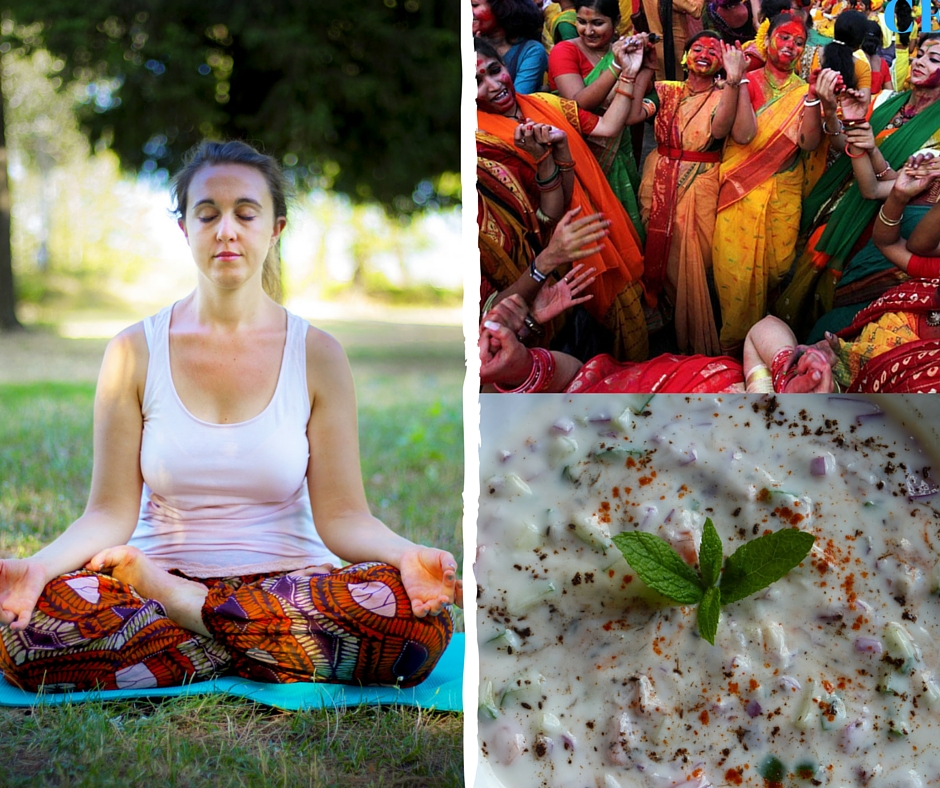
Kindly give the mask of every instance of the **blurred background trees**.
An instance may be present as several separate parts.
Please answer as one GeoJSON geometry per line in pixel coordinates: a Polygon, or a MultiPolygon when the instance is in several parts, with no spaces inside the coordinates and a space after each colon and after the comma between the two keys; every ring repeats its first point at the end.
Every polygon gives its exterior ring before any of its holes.
{"type": "Polygon", "coordinates": [[[159,219],[133,193],[165,183],[187,150],[204,137],[245,139],[278,156],[306,204],[317,190],[347,195],[332,212],[349,212],[363,230],[351,252],[356,259],[355,282],[364,287],[370,253],[402,254],[401,244],[415,233],[407,217],[453,207],[459,202],[459,4],[450,0],[286,0],[273,6],[244,0],[151,0],[8,0],[0,5],[0,52],[4,113],[0,121],[0,169],[6,164],[15,186],[7,191],[0,171],[0,326],[15,325],[13,270],[32,270],[24,294],[66,274],[73,285],[84,277],[130,278],[146,263],[149,250],[140,243],[141,228],[159,219]],[[363,203],[382,206],[386,229],[371,230],[363,203]],[[4,250],[9,248],[9,220],[12,198],[14,262],[4,250]]]}

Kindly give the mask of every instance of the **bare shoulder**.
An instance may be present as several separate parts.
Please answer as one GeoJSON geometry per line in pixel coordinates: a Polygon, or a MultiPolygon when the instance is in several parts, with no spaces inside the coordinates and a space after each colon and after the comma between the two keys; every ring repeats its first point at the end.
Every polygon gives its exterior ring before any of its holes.
{"type": "Polygon", "coordinates": [[[139,322],[120,332],[109,342],[104,355],[98,382],[99,394],[105,396],[118,396],[122,394],[136,393],[138,399],[142,398],[149,359],[149,350],[143,323],[139,322]]]}
{"type": "Polygon", "coordinates": [[[307,332],[306,341],[307,380],[312,405],[333,393],[348,396],[353,390],[352,374],[346,354],[340,343],[331,335],[310,325],[307,332]]]}

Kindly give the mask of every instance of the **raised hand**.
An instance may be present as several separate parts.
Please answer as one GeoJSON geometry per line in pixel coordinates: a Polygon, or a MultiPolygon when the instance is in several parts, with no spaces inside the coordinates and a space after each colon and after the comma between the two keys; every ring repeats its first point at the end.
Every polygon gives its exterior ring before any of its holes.
{"type": "Polygon", "coordinates": [[[845,132],[847,143],[861,150],[872,151],[876,146],[874,136],[870,124],[866,121],[854,122],[851,126],[846,125],[845,132]]]}
{"type": "Polygon", "coordinates": [[[582,259],[600,251],[604,246],[600,241],[608,235],[611,222],[605,219],[603,213],[596,213],[581,218],[577,217],[582,210],[580,206],[567,212],[558,223],[546,248],[537,257],[539,269],[546,273],[567,263],[582,259]]]}
{"type": "Polygon", "coordinates": [[[733,46],[723,41],[720,43],[722,54],[722,61],[726,76],[727,81],[734,83],[738,83],[744,77],[747,67],[747,59],[738,42],[733,46]]]}
{"type": "Polygon", "coordinates": [[[447,604],[455,604],[462,608],[462,582],[457,579],[457,563],[452,554],[440,549],[417,546],[403,554],[399,568],[403,585],[412,605],[414,616],[439,615],[447,604]]]}
{"type": "Polygon", "coordinates": [[[842,111],[842,116],[844,124],[855,124],[864,121],[868,113],[869,104],[865,95],[862,91],[855,89],[844,87],[838,95],[838,101],[842,111]]]}
{"type": "Polygon", "coordinates": [[[617,61],[626,75],[635,77],[643,67],[648,37],[644,32],[622,39],[623,45],[614,50],[617,61]]]}
{"type": "Polygon", "coordinates": [[[547,323],[555,317],[573,306],[587,301],[594,297],[591,293],[578,297],[597,278],[594,268],[585,268],[585,264],[577,264],[560,280],[550,285],[543,286],[536,297],[532,307],[533,318],[539,323],[547,323]]]}
{"type": "Polygon", "coordinates": [[[36,604],[46,583],[44,570],[41,565],[31,559],[0,559],[0,626],[9,626],[12,630],[22,631],[29,622],[36,604]]]}

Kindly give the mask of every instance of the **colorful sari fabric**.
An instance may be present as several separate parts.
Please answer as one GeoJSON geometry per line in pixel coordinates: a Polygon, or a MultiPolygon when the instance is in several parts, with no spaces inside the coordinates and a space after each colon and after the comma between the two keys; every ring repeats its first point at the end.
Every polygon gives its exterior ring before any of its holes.
{"type": "Polygon", "coordinates": [[[72,690],[146,688],[173,686],[225,674],[271,683],[310,681],[411,686],[423,681],[440,658],[454,630],[450,613],[416,619],[396,568],[371,562],[308,577],[277,573],[196,580],[209,588],[201,617],[212,638],[186,630],[167,618],[161,603],[140,597],[132,587],[104,574],[78,570],[55,579],[46,586],[30,622],[22,632],[0,627],[0,666],[7,681],[26,690],[72,690]]]}
{"type": "MultiPolygon", "coordinates": [[[[571,152],[576,165],[571,207],[582,207],[581,217],[600,211],[613,223],[601,251],[579,261],[596,271],[597,277],[588,290],[594,297],[584,305],[593,316],[613,333],[614,355],[621,359],[641,360],[646,358],[648,349],[642,287],[643,259],[638,237],[622,206],[611,191],[603,172],[580,133],[581,119],[575,102],[547,94],[517,95],[521,113],[537,122],[551,124],[566,131],[571,152]]],[[[500,291],[526,272],[532,256],[525,256],[525,250],[505,245],[519,238],[528,239],[531,251],[537,220],[538,191],[533,187],[536,169],[533,158],[513,145],[513,133],[518,124],[514,119],[478,111],[477,149],[479,173],[486,173],[486,181],[481,180],[479,225],[482,273],[500,291]],[[504,176],[491,175],[501,168],[504,176]]]]}
{"type": "Polygon", "coordinates": [[[607,355],[595,357],[583,366],[566,390],[567,393],[740,393],[745,390],[741,363],[729,357],[687,356],[665,354],[645,362],[620,364],[607,355]]]}
{"type": "MultiPolygon", "coordinates": [[[[640,178],[632,147],[632,131],[626,126],[619,137],[603,138],[590,138],[589,144],[604,171],[611,189],[623,206],[630,218],[642,243],[645,239],[645,231],[637,195],[640,178]]],[[[585,85],[591,85],[613,62],[613,53],[609,52],[583,77],[585,85]]]]}
{"type": "MultiPolygon", "coordinates": [[[[881,202],[863,198],[854,177],[850,159],[843,155],[831,165],[805,200],[800,233],[802,251],[793,263],[791,280],[775,304],[773,312],[787,323],[800,336],[807,336],[813,324],[834,307],[836,288],[853,257],[862,246],[881,202]]],[[[870,120],[877,144],[886,161],[896,169],[900,168],[909,156],[925,147],[940,147],[940,102],[936,102],[897,128],[898,114],[910,96],[909,92],[888,95],[872,113],[870,120]]],[[[888,277],[876,295],[896,282],[896,278],[888,277]]],[[[882,256],[878,271],[886,271],[891,264],[882,256]]]]}
{"type": "Polygon", "coordinates": [[[866,365],[862,374],[853,383],[848,392],[853,393],[940,393],[940,339],[923,339],[899,346],[882,354],[866,365]]]}
{"type": "Polygon", "coordinates": [[[553,44],[556,44],[563,40],[571,40],[577,37],[578,34],[575,26],[576,18],[576,11],[573,9],[568,9],[557,14],[548,22],[550,39],[553,44]]]}
{"type": "Polygon", "coordinates": [[[856,391],[880,390],[889,384],[892,390],[903,391],[903,386],[916,382],[920,377],[904,382],[903,377],[916,374],[916,366],[912,357],[894,369],[894,363],[904,357],[904,351],[895,351],[903,346],[913,347],[930,333],[940,314],[940,279],[914,279],[893,287],[858,313],[850,326],[839,333],[838,361],[833,370],[834,377],[842,385],[856,391]],[[894,362],[872,366],[872,362],[890,353],[894,362]],[[893,379],[889,382],[886,372],[890,372],[893,379]]]}
{"type": "MultiPolygon", "coordinates": [[[[740,347],[749,329],[767,313],[767,297],[788,271],[797,239],[800,218],[804,169],[799,146],[803,102],[808,85],[794,74],[776,97],[767,85],[763,94],[773,96],[757,109],[757,134],[750,144],[742,146],[728,139],[720,167],[718,209],[713,246],[714,275],[720,303],[722,325],[719,344],[728,353],[740,347]]],[[[767,82],[764,70],[751,72],[751,89],[767,82]]]]}
{"type": "Polygon", "coordinates": [[[688,92],[684,82],[657,82],[656,89],[660,106],[653,125],[658,147],[649,154],[645,163],[640,192],[644,218],[648,228],[644,279],[648,300],[653,304],[662,290],[675,311],[675,331],[680,351],[713,355],[719,354],[718,334],[710,297],[707,278],[712,268],[712,245],[718,200],[718,179],[721,144],[711,137],[711,122],[721,96],[718,90],[695,94],[688,92]]]}

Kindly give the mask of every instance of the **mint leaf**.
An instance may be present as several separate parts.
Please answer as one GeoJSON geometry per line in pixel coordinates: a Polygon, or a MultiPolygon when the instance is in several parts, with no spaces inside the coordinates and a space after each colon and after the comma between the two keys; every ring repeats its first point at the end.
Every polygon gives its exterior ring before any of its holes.
{"type": "Polygon", "coordinates": [[[815,538],[812,534],[795,529],[786,529],[757,538],[741,545],[727,561],[720,585],[721,604],[726,605],[744,598],[768,586],[785,575],[805,558],[814,544],[815,538]]]}
{"type": "Polygon", "coordinates": [[[706,589],[698,608],[698,625],[701,636],[712,645],[714,645],[720,615],[721,597],[719,588],[713,586],[706,589]]]}
{"type": "Polygon", "coordinates": [[[614,536],[613,541],[623,554],[626,560],[646,585],[680,604],[686,605],[698,603],[703,597],[703,584],[696,571],[682,560],[669,543],[656,535],[644,532],[627,532],[614,536]]]}
{"type": "Polygon", "coordinates": [[[710,518],[706,518],[704,525],[699,556],[700,571],[706,588],[710,588],[716,585],[720,574],[723,558],[722,542],[710,518]]]}

